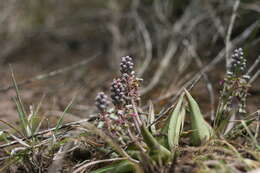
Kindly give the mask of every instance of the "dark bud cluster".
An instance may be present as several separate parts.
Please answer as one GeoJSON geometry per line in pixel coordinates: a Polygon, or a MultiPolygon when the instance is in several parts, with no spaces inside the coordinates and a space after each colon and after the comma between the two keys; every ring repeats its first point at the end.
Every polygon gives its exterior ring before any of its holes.
{"type": "Polygon", "coordinates": [[[114,78],[110,88],[111,96],[111,100],[114,106],[113,108],[108,110],[108,100],[107,96],[103,93],[99,93],[96,98],[96,105],[100,112],[99,117],[99,121],[96,121],[97,127],[105,130],[108,134],[110,136],[117,139],[118,142],[126,146],[127,137],[121,138],[122,134],[126,134],[122,136],[127,136],[129,128],[133,128],[139,126],[134,123],[137,117],[128,115],[133,115],[134,109],[134,103],[138,104],[139,99],[140,97],[139,90],[141,79],[137,78],[135,75],[133,59],[128,56],[121,57],[120,70],[121,75],[117,78],[114,78]]]}
{"type": "Polygon", "coordinates": [[[133,69],[134,65],[133,60],[131,57],[127,56],[121,58],[120,68],[121,76],[120,78],[122,83],[124,84],[126,92],[125,93],[125,98],[126,104],[130,104],[132,99],[136,101],[138,101],[140,98],[139,90],[140,84],[142,80],[138,78],[135,76],[135,72],[133,69]]]}
{"type": "Polygon", "coordinates": [[[95,102],[95,104],[99,111],[100,110],[101,112],[105,112],[108,107],[109,103],[108,98],[106,94],[103,93],[105,92],[99,92],[96,97],[95,102]]]}
{"type": "Polygon", "coordinates": [[[121,58],[120,68],[120,72],[123,74],[125,73],[130,75],[132,73],[134,65],[133,60],[130,56],[126,56],[121,58]]]}
{"type": "Polygon", "coordinates": [[[114,105],[119,106],[123,105],[125,102],[125,87],[120,78],[116,79],[114,79],[111,85],[111,98],[114,105]]]}
{"type": "Polygon", "coordinates": [[[243,49],[241,48],[237,49],[235,49],[233,54],[232,57],[230,65],[230,70],[228,71],[228,75],[232,75],[233,76],[238,77],[244,74],[245,74],[246,70],[246,67],[247,61],[244,57],[243,49]]]}
{"type": "MultiPolygon", "coordinates": [[[[111,100],[117,111],[120,110],[124,110],[125,108],[124,106],[131,104],[131,100],[138,101],[140,97],[139,90],[141,79],[137,78],[135,75],[133,59],[129,56],[125,56],[121,58],[120,69],[120,73],[121,73],[120,77],[114,79],[111,85],[110,92],[111,90],[111,100]]],[[[103,104],[99,102],[98,98],[96,102],[98,109],[102,111],[104,106],[101,105],[103,104]]]]}

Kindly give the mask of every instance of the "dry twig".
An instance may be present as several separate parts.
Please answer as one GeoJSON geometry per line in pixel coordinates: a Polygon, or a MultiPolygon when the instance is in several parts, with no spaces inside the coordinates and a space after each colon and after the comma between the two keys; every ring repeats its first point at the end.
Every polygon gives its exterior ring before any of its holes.
{"type": "Polygon", "coordinates": [[[230,56],[229,51],[230,53],[231,44],[230,40],[232,31],[234,24],[237,14],[236,13],[238,9],[240,2],[240,0],[236,0],[236,1],[233,7],[233,10],[230,22],[227,33],[226,40],[225,45],[226,43],[226,67],[228,70],[230,61],[230,56]]]}
{"type": "MultiPolygon", "coordinates": [[[[203,78],[204,78],[209,95],[211,108],[211,120],[215,119],[214,118],[214,110],[215,100],[215,96],[212,84],[211,83],[207,74],[206,73],[202,73],[203,78]]],[[[186,40],[187,41],[183,43],[188,47],[188,50],[191,54],[199,68],[202,69],[203,67],[202,61],[200,59],[195,49],[195,47],[186,40]]]]}

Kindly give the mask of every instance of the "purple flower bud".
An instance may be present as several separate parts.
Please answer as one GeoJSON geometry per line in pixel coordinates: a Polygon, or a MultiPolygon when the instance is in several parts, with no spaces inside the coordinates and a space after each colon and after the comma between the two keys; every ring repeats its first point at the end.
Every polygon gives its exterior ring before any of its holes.
{"type": "Polygon", "coordinates": [[[113,104],[117,106],[121,105],[125,103],[125,87],[123,83],[122,83],[120,79],[114,79],[111,85],[111,97],[113,104]]]}
{"type": "Polygon", "coordinates": [[[99,111],[100,110],[101,112],[105,112],[108,107],[109,103],[107,95],[104,94],[104,92],[99,92],[96,97],[95,102],[95,104],[99,111]]]}
{"type": "Polygon", "coordinates": [[[127,74],[131,74],[131,73],[133,69],[134,64],[132,58],[128,56],[124,56],[126,57],[122,57],[121,60],[120,67],[120,71],[123,75],[125,73],[127,74]]]}

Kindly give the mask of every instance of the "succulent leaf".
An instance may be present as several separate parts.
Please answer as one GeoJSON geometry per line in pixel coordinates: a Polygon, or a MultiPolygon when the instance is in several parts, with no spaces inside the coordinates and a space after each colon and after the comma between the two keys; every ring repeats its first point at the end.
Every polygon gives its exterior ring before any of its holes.
{"type": "Polygon", "coordinates": [[[171,155],[171,152],[166,148],[159,143],[152,135],[147,128],[143,125],[141,127],[141,133],[144,139],[144,142],[147,144],[148,148],[149,155],[156,161],[168,161],[171,155]]]}
{"type": "Polygon", "coordinates": [[[185,109],[182,105],[183,99],[184,94],[182,94],[170,118],[169,124],[168,127],[168,142],[170,149],[172,149],[178,145],[180,136],[184,123],[185,113],[185,109]]]}
{"type": "Polygon", "coordinates": [[[191,126],[193,133],[192,131],[191,139],[191,143],[194,145],[200,145],[207,141],[208,140],[213,136],[213,130],[211,126],[204,120],[203,115],[202,115],[198,104],[193,98],[187,90],[185,90],[185,91],[189,106],[191,115],[191,126]]]}

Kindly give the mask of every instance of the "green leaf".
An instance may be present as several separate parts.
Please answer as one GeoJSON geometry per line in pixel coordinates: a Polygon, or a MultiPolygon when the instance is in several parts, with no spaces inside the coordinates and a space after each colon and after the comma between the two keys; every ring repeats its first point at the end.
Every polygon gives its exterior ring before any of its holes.
{"type": "Polygon", "coordinates": [[[219,135],[224,134],[230,122],[230,118],[237,113],[238,109],[236,108],[233,109],[229,111],[225,111],[227,110],[227,106],[226,103],[220,102],[218,106],[217,113],[216,111],[216,116],[214,120],[214,126],[213,126],[216,133],[217,134],[219,135]]]}
{"type": "Polygon", "coordinates": [[[160,136],[158,137],[157,138],[160,144],[169,149],[170,147],[169,148],[168,138],[168,134],[167,136],[168,132],[169,126],[171,118],[171,116],[168,116],[165,122],[164,123],[163,127],[162,127],[160,132],[160,136]]]}
{"type": "Polygon", "coordinates": [[[241,121],[241,122],[244,127],[246,130],[248,134],[251,139],[252,143],[254,143],[254,144],[259,151],[260,151],[260,145],[259,145],[257,140],[255,136],[253,134],[244,120],[241,121]]]}
{"type": "Polygon", "coordinates": [[[183,99],[184,94],[183,93],[180,97],[178,102],[170,118],[169,124],[168,127],[168,143],[171,150],[175,147],[178,146],[179,140],[182,130],[184,123],[185,113],[185,109],[182,105],[183,99]]]}
{"type": "Polygon", "coordinates": [[[33,107],[32,106],[33,110],[32,108],[32,114],[31,118],[28,118],[28,120],[30,124],[32,131],[31,129],[32,133],[32,136],[39,131],[39,130],[41,126],[42,122],[40,122],[44,119],[40,120],[39,111],[41,107],[42,103],[44,97],[42,97],[39,103],[36,107],[37,108],[33,107]]]}
{"type": "Polygon", "coordinates": [[[55,130],[53,131],[57,131],[59,129],[63,122],[64,117],[68,111],[71,107],[74,101],[75,97],[75,95],[73,98],[67,106],[63,112],[55,127],[55,130]]]}
{"type": "MultiPolygon", "coordinates": [[[[234,139],[236,138],[244,132],[242,131],[245,131],[246,130],[244,125],[241,121],[240,123],[236,124],[228,133],[224,135],[225,138],[234,139]]],[[[250,119],[244,120],[245,121],[244,123],[248,126],[255,121],[255,118],[250,119]]]]}
{"type": "Polygon", "coordinates": [[[128,161],[122,161],[122,163],[121,161],[119,165],[117,165],[117,167],[110,173],[114,172],[112,173],[125,173],[134,172],[135,170],[134,166],[133,165],[133,164],[128,161]]]}
{"type": "Polygon", "coordinates": [[[144,141],[147,145],[149,149],[149,154],[154,160],[158,162],[159,161],[168,161],[171,155],[171,152],[166,148],[159,143],[152,135],[147,128],[143,125],[139,128],[141,129],[141,133],[144,139],[144,141]]]}
{"type": "Polygon", "coordinates": [[[191,115],[191,126],[193,133],[192,131],[191,139],[191,143],[194,145],[200,145],[210,139],[213,135],[213,130],[211,126],[205,121],[199,107],[197,103],[186,89],[185,91],[187,98],[191,115]]]}
{"type": "Polygon", "coordinates": [[[124,160],[126,161],[117,162],[119,163],[114,163],[105,167],[89,172],[91,173],[127,173],[134,172],[135,170],[133,164],[128,161],[124,160]]]}
{"type": "Polygon", "coordinates": [[[160,136],[156,137],[156,138],[160,144],[167,148],[169,148],[168,139],[167,132],[168,134],[169,123],[171,118],[169,115],[165,122],[162,128],[161,127],[160,136]]]}
{"type": "Polygon", "coordinates": [[[130,157],[131,155],[131,158],[138,160],[139,159],[140,151],[139,147],[135,144],[137,143],[130,143],[127,147],[127,149],[126,150],[129,155],[130,157]]]}
{"type": "Polygon", "coordinates": [[[26,112],[20,95],[20,91],[19,91],[17,83],[15,79],[13,70],[11,66],[10,67],[12,77],[12,81],[15,88],[16,96],[14,99],[17,109],[17,110],[19,117],[19,122],[25,135],[23,136],[29,136],[31,135],[27,133],[28,128],[29,130],[29,125],[28,121],[26,117],[27,113],[26,112]]]}
{"type": "Polygon", "coordinates": [[[8,143],[9,141],[7,138],[7,136],[4,131],[0,131],[0,141],[4,141],[8,143]]]}
{"type": "Polygon", "coordinates": [[[89,172],[92,173],[108,173],[108,172],[113,170],[114,168],[115,170],[115,166],[110,165],[110,166],[105,167],[89,172]]]}

